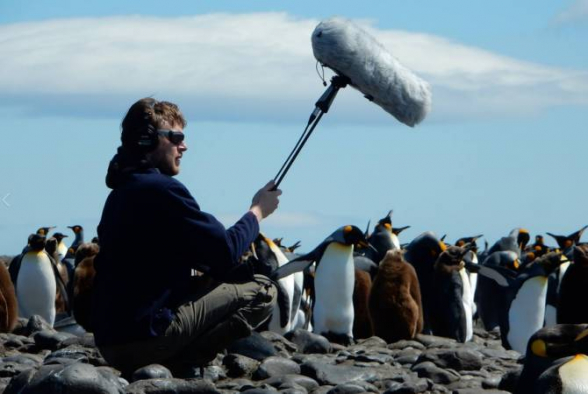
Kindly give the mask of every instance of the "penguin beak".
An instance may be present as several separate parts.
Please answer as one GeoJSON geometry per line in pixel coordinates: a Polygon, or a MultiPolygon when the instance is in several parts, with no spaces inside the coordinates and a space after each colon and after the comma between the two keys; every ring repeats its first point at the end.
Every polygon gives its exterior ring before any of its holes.
{"type": "Polygon", "coordinates": [[[372,245],[368,242],[366,241],[359,241],[357,245],[366,248],[370,248],[372,251],[377,252],[377,249],[372,245]]]}

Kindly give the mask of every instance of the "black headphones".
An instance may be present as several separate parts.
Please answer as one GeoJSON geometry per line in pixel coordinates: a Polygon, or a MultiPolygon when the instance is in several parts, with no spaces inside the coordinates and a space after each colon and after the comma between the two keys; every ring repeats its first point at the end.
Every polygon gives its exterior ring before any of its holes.
{"type": "Polygon", "coordinates": [[[145,152],[151,151],[157,148],[159,142],[159,138],[156,127],[151,123],[151,117],[148,111],[154,112],[154,108],[158,101],[154,99],[151,103],[144,111],[142,120],[143,124],[139,127],[138,131],[139,131],[137,140],[136,144],[139,149],[145,152]]]}

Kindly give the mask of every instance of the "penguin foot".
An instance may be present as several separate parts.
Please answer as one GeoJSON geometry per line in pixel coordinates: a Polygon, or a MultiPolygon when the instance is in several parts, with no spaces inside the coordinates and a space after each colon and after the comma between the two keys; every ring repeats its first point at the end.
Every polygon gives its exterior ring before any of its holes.
{"type": "Polygon", "coordinates": [[[330,342],[339,344],[345,346],[349,346],[355,344],[354,338],[345,334],[335,333],[329,331],[329,332],[320,334],[322,335],[330,341],[330,342]]]}

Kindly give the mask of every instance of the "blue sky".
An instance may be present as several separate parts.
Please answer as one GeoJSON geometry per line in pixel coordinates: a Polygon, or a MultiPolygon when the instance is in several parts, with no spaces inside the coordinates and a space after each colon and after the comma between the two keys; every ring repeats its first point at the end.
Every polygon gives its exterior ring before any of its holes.
{"type": "Polygon", "coordinates": [[[298,138],[323,87],[316,73],[309,36],[320,20],[336,15],[354,20],[370,31],[400,61],[432,85],[434,105],[428,117],[414,129],[405,126],[349,88],[341,91],[282,184],[283,194],[279,210],[261,225],[269,237],[284,237],[286,244],[301,240],[304,251],[312,248],[336,228],[351,223],[363,228],[394,209],[395,226],[412,225],[400,238],[405,243],[428,229],[451,240],[481,232],[490,243],[521,225],[535,234],[568,234],[588,223],[588,186],[583,176],[587,172],[588,76],[588,0],[552,1],[449,1],[433,3],[424,0],[373,2],[249,1],[145,1],[52,1],[4,0],[0,2],[0,109],[3,141],[0,162],[0,254],[15,254],[25,245],[27,236],[40,226],[53,225],[68,233],[67,225],[83,224],[87,238],[93,237],[108,190],[104,184],[105,169],[118,144],[120,119],[136,99],[147,96],[178,102],[188,119],[186,153],[179,178],[188,187],[202,207],[228,226],[246,210],[255,191],[273,177],[298,138]]]}

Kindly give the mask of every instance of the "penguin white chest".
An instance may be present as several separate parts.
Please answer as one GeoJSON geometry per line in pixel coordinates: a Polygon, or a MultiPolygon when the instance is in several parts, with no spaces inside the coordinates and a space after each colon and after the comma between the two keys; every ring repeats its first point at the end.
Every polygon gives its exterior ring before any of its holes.
{"type": "Polygon", "coordinates": [[[23,257],[17,280],[17,295],[19,310],[19,316],[29,318],[33,315],[37,314],[44,318],[49,324],[54,325],[55,315],[56,282],[50,259],[45,252],[29,252],[23,257]]]}
{"type": "Polygon", "coordinates": [[[508,313],[509,321],[509,331],[507,337],[509,343],[512,348],[522,354],[524,354],[526,350],[528,340],[536,331],[543,327],[545,315],[545,307],[547,291],[547,278],[542,276],[537,276],[529,279],[524,282],[513,300],[508,313]]]}
{"type": "Polygon", "coordinates": [[[465,316],[466,324],[466,336],[465,340],[470,341],[473,337],[473,304],[474,304],[472,291],[469,277],[464,267],[459,272],[460,277],[462,282],[462,302],[465,316]]]}
{"type": "Polygon", "coordinates": [[[332,332],[338,334],[344,334],[352,338],[352,332],[354,316],[353,295],[355,280],[355,271],[353,260],[353,247],[333,242],[326,249],[317,267],[315,275],[315,291],[316,299],[313,311],[314,321],[314,331],[318,333],[332,332]]]}
{"type": "Polygon", "coordinates": [[[585,355],[577,355],[576,357],[560,367],[559,373],[562,384],[562,394],[573,394],[588,393],[588,361],[585,355]]]}

